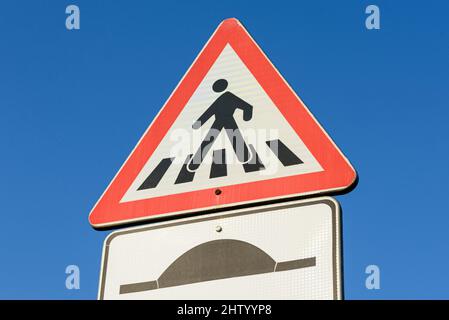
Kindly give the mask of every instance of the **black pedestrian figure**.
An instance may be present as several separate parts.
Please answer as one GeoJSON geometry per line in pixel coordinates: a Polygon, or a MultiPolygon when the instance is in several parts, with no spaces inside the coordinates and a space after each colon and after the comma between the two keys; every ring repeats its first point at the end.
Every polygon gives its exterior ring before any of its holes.
{"type": "MultiPolygon", "coordinates": [[[[248,163],[251,158],[250,154],[251,152],[246,144],[233,116],[236,109],[243,109],[243,120],[247,121],[251,120],[252,116],[253,107],[249,104],[229,91],[226,91],[218,97],[208,109],[200,116],[196,122],[192,125],[193,129],[199,129],[210,117],[215,116],[215,120],[205,138],[201,143],[200,147],[191,159],[187,169],[192,172],[198,169],[205,156],[212,146],[220,132],[224,129],[231,143],[239,161],[243,163],[248,163]]],[[[229,83],[224,79],[219,79],[213,83],[212,89],[218,93],[225,91],[229,83]]]]}

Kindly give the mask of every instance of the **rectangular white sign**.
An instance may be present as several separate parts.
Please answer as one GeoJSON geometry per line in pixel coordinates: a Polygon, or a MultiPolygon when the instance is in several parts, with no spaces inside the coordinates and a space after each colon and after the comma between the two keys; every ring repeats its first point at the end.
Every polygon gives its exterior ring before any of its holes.
{"type": "Polygon", "coordinates": [[[340,211],[337,201],[329,197],[281,203],[217,213],[122,230],[111,233],[105,241],[98,299],[342,299],[340,248],[340,211]]]}

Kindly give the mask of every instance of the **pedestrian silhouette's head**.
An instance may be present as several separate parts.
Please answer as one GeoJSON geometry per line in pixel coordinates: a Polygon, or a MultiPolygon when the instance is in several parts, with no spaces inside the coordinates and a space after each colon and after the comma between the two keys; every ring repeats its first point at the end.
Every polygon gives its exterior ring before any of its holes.
{"type": "Polygon", "coordinates": [[[228,84],[227,80],[223,79],[218,79],[220,80],[215,81],[212,87],[214,91],[218,93],[223,91],[227,88],[228,84]]]}

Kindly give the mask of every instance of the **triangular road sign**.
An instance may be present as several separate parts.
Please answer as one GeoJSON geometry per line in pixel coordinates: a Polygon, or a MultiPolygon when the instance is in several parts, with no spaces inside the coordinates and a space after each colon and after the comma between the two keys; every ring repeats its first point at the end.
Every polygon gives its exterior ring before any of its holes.
{"type": "Polygon", "coordinates": [[[228,19],[221,23],[139,142],[90,213],[89,220],[94,227],[104,227],[145,220],[158,217],[183,214],[269,200],[321,193],[337,192],[349,188],[356,180],[355,170],[258,46],[238,20],[228,19]]]}

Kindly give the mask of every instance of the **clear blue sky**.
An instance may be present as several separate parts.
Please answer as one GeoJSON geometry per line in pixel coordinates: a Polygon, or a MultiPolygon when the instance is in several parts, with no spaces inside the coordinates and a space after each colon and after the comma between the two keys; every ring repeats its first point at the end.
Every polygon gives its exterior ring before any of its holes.
{"type": "Polygon", "coordinates": [[[87,221],[89,211],[220,21],[229,17],[238,17],[358,170],[361,182],[352,193],[337,197],[343,207],[344,279],[346,298],[449,298],[449,210],[446,200],[449,189],[449,33],[447,16],[449,5],[447,1],[412,2],[408,1],[253,1],[76,1],[7,1],[0,6],[0,171],[0,208],[1,218],[0,247],[0,298],[96,298],[102,243],[108,232],[94,231],[87,221]],[[364,27],[365,7],[373,2],[381,8],[381,30],[371,32],[364,27]],[[65,29],[65,7],[72,2],[81,8],[81,30],[72,32],[65,29]],[[365,266],[375,264],[381,268],[381,291],[365,290],[365,266]],[[81,290],[65,289],[65,266],[76,263],[81,269],[81,290]]]}

